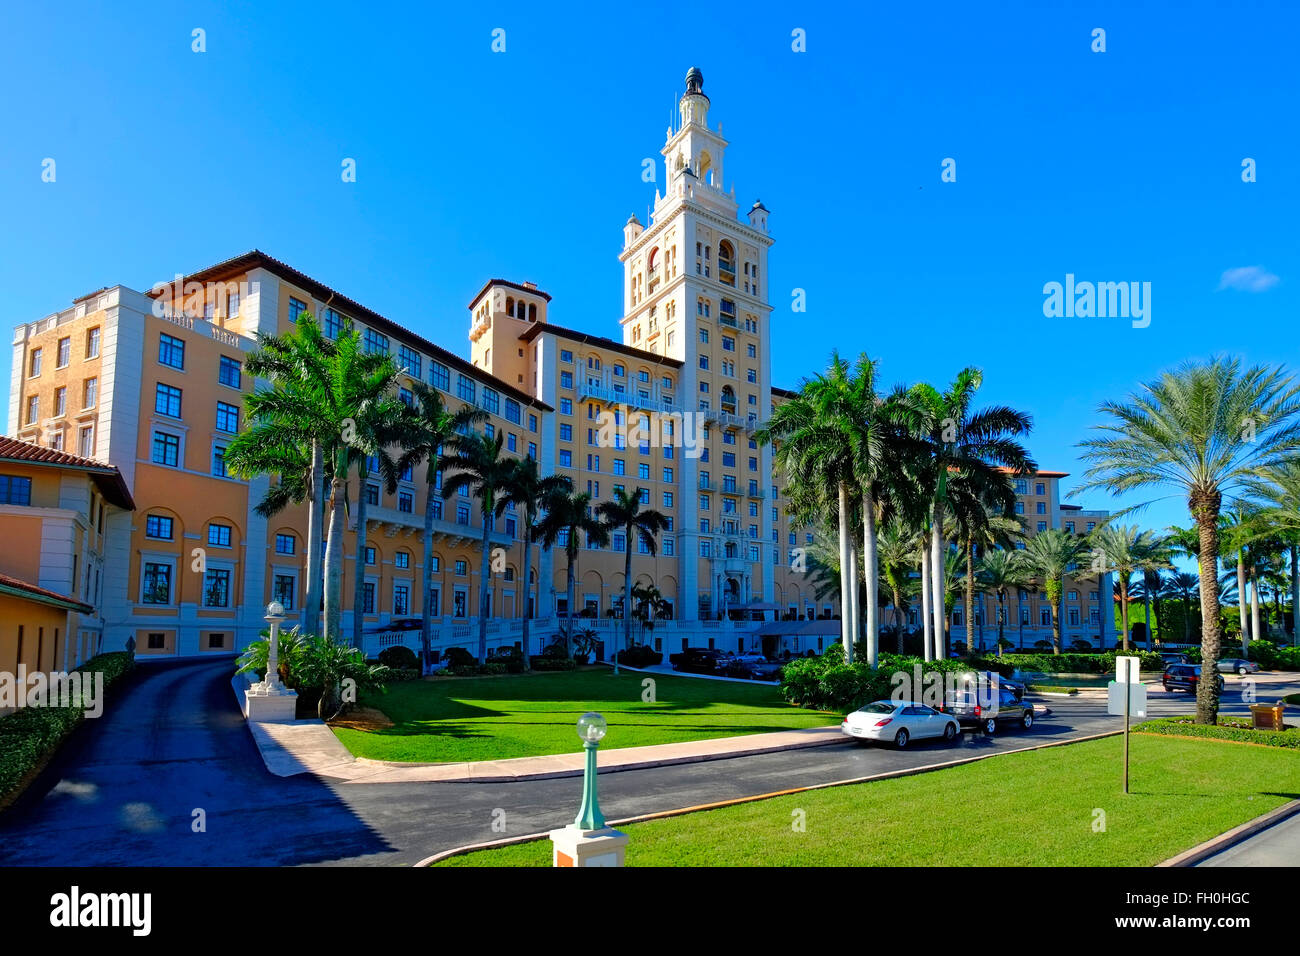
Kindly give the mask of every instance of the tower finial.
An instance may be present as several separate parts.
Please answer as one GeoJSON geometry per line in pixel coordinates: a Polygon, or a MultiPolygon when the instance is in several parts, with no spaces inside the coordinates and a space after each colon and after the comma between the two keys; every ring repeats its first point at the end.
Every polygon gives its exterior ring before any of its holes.
{"type": "Polygon", "coordinates": [[[692,66],[687,72],[686,79],[687,94],[698,93],[702,93],[703,81],[703,76],[701,71],[696,67],[692,66]]]}

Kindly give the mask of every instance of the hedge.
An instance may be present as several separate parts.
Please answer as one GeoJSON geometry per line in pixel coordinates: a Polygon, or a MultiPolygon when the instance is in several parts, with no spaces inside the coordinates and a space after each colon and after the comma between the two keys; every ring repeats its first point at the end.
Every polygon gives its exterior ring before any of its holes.
{"type": "MultiPolygon", "coordinates": [[[[1300,670],[1300,647],[1283,647],[1266,640],[1253,640],[1248,646],[1248,658],[1267,670],[1300,670]]],[[[1220,656],[1235,656],[1225,651],[1220,656]]]]}
{"type": "Polygon", "coordinates": [[[1132,727],[1133,732],[1193,737],[1251,743],[1272,747],[1300,748],[1300,729],[1293,725],[1287,725],[1284,731],[1260,730],[1252,729],[1249,720],[1220,715],[1217,726],[1196,724],[1191,716],[1154,719],[1132,727]]]}
{"type": "Polygon", "coordinates": [[[1103,653],[1023,654],[1004,654],[996,658],[983,658],[983,662],[990,665],[996,662],[1001,662],[1022,671],[1033,671],[1047,673],[1114,673],[1116,656],[1135,656],[1139,658],[1141,670],[1163,670],[1164,664],[1159,652],[1132,650],[1126,654],[1122,651],[1109,650],[1103,653]]]}
{"type": "Polygon", "coordinates": [[[917,666],[921,667],[922,681],[928,673],[963,673],[975,670],[996,670],[1005,676],[1009,668],[999,662],[982,660],[944,660],[924,661],[921,657],[883,653],[879,655],[877,669],[871,669],[860,656],[851,664],[845,664],[841,645],[829,647],[821,656],[793,659],[782,668],[780,688],[785,699],[794,704],[815,709],[846,713],[874,700],[891,698],[895,687],[892,677],[897,671],[913,675],[917,666]]]}
{"type": "MultiPolygon", "coordinates": [[[[84,707],[74,705],[66,707],[23,707],[0,719],[0,806],[6,805],[26,784],[39,768],[56,750],[69,733],[85,719],[84,707]]],[[[134,668],[134,656],[127,652],[113,652],[96,656],[77,668],[80,673],[103,673],[104,694],[134,668]]]]}

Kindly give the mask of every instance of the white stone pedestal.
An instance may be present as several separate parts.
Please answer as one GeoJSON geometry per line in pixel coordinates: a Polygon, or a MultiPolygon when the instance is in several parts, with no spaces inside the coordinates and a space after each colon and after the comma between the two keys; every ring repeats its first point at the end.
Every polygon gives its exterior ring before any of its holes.
{"type": "Polygon", "coordinates": [[[297,693],[278,684],[268,685],[265,681],[250,685],[245,692],[245,715],[247,720],[259,722],[293,722],[296,718],[297,693]]]}
{"type": "Polygon", "coordinates": [[[624,867],[625,848],[629,838],[626,834],[608,827],[596,830],[583,830],[571,824],[566,827],[551,831],[550,836],[553,846],[553,867],[624,867]]]}

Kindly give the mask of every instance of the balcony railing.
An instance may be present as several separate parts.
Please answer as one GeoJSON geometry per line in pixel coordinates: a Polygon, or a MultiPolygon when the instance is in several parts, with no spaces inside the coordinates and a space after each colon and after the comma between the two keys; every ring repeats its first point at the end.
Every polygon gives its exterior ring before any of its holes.
{"type": "Polygon", "coordinates": [[[602,385],[582,384],[579,389],[580,398],[594,398],[609,404],[622,404],[630,407],[663,412],[670,412],[674,410],[671,404],[660,399],[652,398],[643,398],[634,393],[626,392],[618,392],[602,385]]]}

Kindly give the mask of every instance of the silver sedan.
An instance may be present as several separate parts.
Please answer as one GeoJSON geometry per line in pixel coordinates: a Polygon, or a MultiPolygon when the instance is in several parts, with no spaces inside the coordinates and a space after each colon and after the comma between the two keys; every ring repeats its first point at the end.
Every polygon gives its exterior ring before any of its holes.
{"type": "Polygon", "coordinates": [[[866,705],[846,716],[841,725],[842,732],[856,739],[878,742],[891,742],[899,749],[906,748],[913,739],[940,738],[946,741],[955,741],[960,733],[960,727],[955,719],[928,706],[910,701],[881,700],[866,705]]]}

